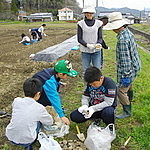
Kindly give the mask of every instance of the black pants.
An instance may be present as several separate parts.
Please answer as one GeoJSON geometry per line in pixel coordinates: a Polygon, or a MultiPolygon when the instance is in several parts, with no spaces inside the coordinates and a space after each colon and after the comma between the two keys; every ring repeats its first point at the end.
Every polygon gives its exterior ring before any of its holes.
{"type": "Polygon", "coordinates": [[[50,101],[48,99],[44,91],[41,93],[41,95],[38,101],[36,101],[46,107],[47,106],[51,106],[52,105],[50,101]]]}
{"type": "Polygon", "coordinates": [[[78,111],[78,109],[74,111],[70,114],[70,117],[73,122],[80,123],[86,122],[88,120],[94,119],[98,119],[98,118],[102,119],[105,124],[107,125],[111,123],[113,123],[114,125],[115,120],[115,116],[114,114],[115,108],[110,106],[111,107],[107,107],[105,108],[101,111],[95,112],[91,117],[91,118],[86,119],[83,115],[83,114],[78,111]]]}

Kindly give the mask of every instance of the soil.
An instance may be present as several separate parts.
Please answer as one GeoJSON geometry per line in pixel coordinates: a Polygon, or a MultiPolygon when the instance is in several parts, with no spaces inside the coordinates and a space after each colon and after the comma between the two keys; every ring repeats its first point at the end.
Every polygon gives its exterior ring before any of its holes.
{"type": "MultiPolygon", "coordinates": [[[[76,34],[76,30],[75,28],[76,24],[70,24],[62,24],[61,25],[53,24],[47,25],[45,33],[49,36],[46,37],[41,41],[28,46],[23,45],[17,42],[21,41],[20,35],[23,33],[27,34],[29,37],[28,29],[34,27],[33,24],[8,24],[0,25],[0,80],[0,111],[5,111],[11,113],[11,105],[14,98],[19,96],[23,96],[22,87],[24,80],[30,77],[35,73],[40,70],[44,68],[52,67],[54,63],[55,62],[35,62],[29,59],[30,54],[38,52],[46,48],[51,46],[62,42],[72,36],[76,34]]],[[[6,144],[10,145],[8,141],[5,136],[5,128],[8,123],[9,123],[10,117],[5,117],[7,118],[0,119],[0,149],[9,149],[6,144]]],[[[69,59],[74,64],[75,68],[81,68],[79,57],[77,57],[78,53],[79,52],[71,52],[65,56],[64,57],[65,59],[69,59]]],[[[79,150],[85,149],[83,143],[77,142],[73,140],[72,139],[72,143],[76,143],[80,146],[79,150]]],[[[18,150],[18,148],[12,146],[11,150],[15,150],[16,149],[18,150]]],[[[75,149],[77,148],[72,148],[75,149]]]]}

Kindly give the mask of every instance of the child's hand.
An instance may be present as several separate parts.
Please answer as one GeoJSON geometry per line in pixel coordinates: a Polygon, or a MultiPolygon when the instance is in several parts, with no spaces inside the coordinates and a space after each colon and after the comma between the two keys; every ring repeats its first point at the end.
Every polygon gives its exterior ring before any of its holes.
{"type": "Polygon", "coordinates": [[[88,106],[86,105],[82,105],[82,106],[78,108],[78,110],[80,113],[84,113],[82,112],[88,108],[88,106]]]}
{"type": "Polygon", "coordinates": [[[90,107],[85,110],[86,111],[84,115],[85,118],[87,119],[91,117],[95,111],[94,110],[92,107],[90,107]]]}
{"type": "Polygon", "coordinates": [[[62,122],[68,125],[70,124],[70,122],[68,118],[66,117],[61,117],[62,122]]]}

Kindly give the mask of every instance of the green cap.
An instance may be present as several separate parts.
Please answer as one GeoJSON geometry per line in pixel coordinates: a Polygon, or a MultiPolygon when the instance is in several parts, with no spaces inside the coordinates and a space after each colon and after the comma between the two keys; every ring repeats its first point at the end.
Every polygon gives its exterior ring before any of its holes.
{"type": "Polygon", "coordinates": [[[55,71],[59,73],[64,73],[68,75],[69,76],[74,77],[78,75],[78,72],[72,69],[72,64],[67,60],[61,60],[57,62],[56,63],[54,67],[55,71]]]}

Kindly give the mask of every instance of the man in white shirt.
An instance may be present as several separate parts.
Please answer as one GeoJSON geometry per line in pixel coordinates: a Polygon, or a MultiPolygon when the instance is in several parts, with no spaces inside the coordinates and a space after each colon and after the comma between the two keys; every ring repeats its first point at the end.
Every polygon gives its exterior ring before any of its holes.
{"type": "Polygon", "coordinates": [[[25,150],[32,150],[32,143],[36,141],[37,137],[41,124],[50,125],[54,122],[53,121],[52,117],[46,110],[44,106],[36,102],[40,97],[42,90],[42,84],[40,80],[38,79],[33,78],[29,78],[24,82],[23,87],[24,92],[25,96],[24,98],[19,97],[15,98],[13,103],[12,106],[12,117],[10,121],[10,122],[6,128],[6,135],[9,140],[13,143],[17,145],[20,145],[25,147],[25,150]]]}

